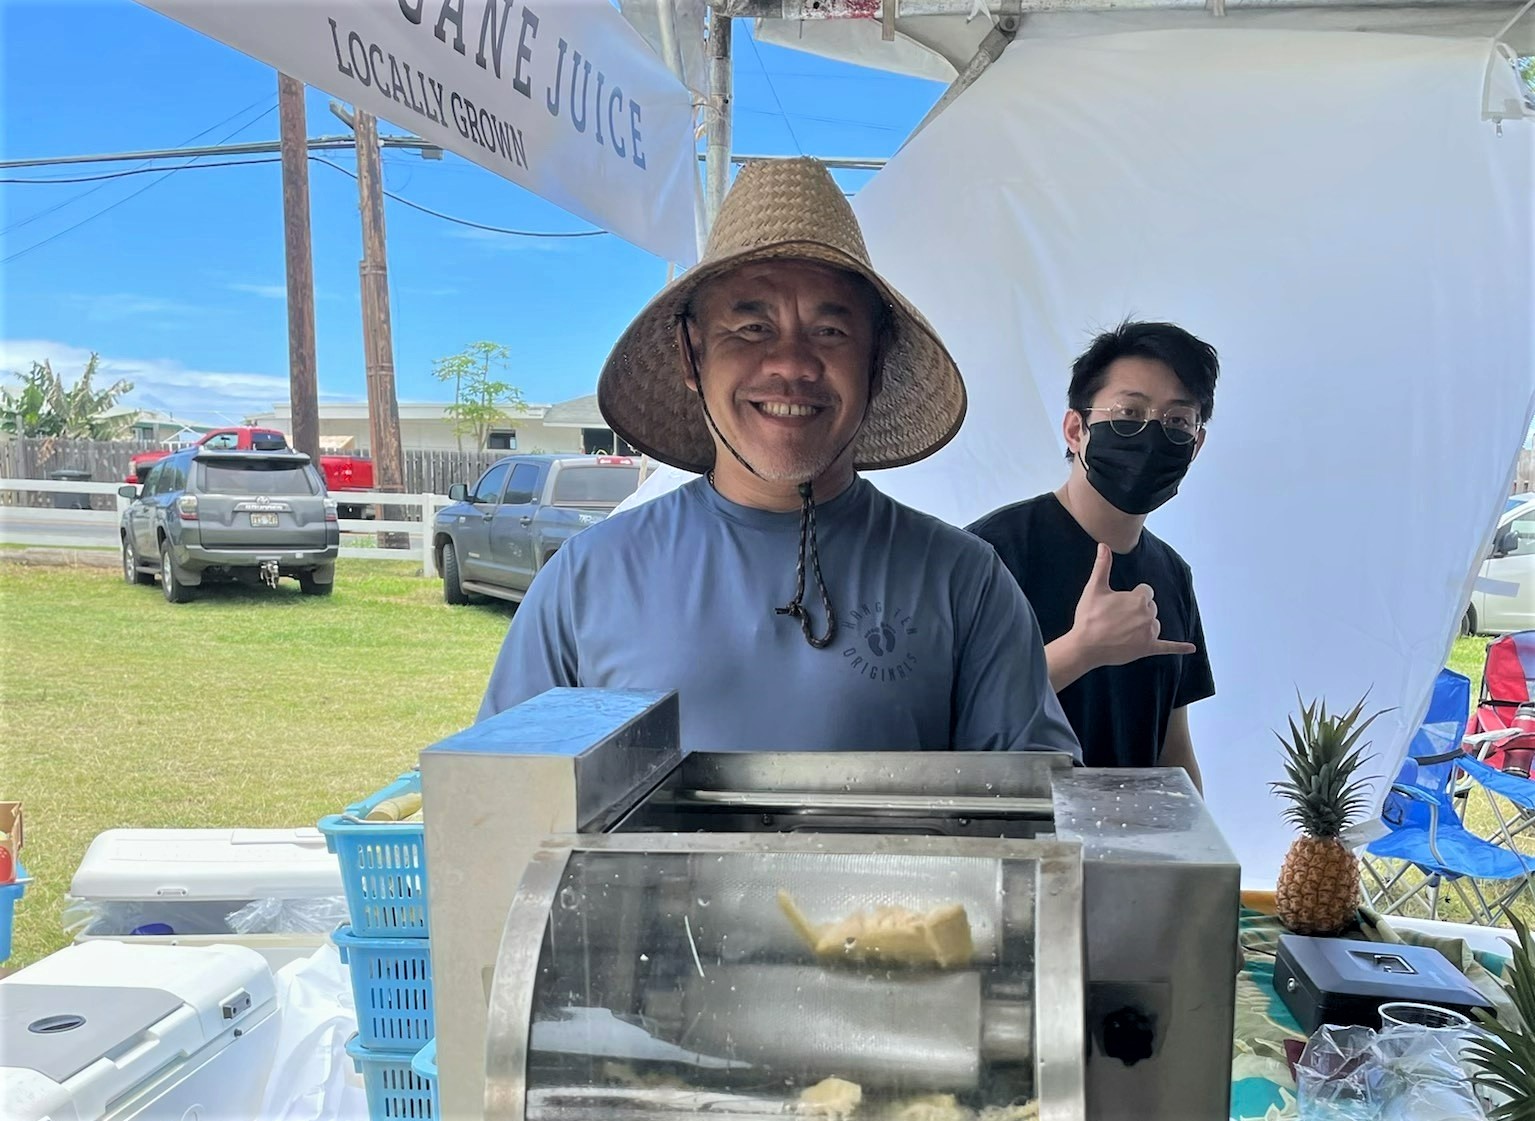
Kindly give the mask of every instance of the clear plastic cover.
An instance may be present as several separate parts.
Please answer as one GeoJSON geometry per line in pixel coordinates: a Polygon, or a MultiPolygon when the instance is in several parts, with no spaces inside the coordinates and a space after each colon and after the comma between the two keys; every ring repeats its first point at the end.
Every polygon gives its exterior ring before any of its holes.
{"type": "Polygon", "coordinates": [[[527,1056],[528,1117],[651,1117],[658,1113],[728,1117],[791,1113],[914,1121],[994,1121],[1035,1116],[1035,908],[1039,879],[1035,860],[902,853],[760,852],[576,852],[571,856],[551,909],[539,962],[527,1056]]]}

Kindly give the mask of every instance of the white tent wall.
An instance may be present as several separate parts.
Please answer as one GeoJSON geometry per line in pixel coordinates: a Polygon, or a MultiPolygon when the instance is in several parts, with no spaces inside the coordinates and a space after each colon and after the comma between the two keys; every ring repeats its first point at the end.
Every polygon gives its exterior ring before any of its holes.
{"type": "MultiPolygon", "coordinates": [[[[962,433],[933,460],[873,477],[891,495],[957,523],[1057,484],[1065,472],[1059,429],[1071,360],[1095,331],[1128,316],[1176,320],[1218,346],[1224,366],[1208,442],[1180,496],[1151,522],[1193,565],[1219,694],[1190,710],[1208,796],[1254,887],[1271,885],[1290,835],[1266,783],[1281,776],[1274,734],[1301,694],[1344,706],[1371,689],[1371,704],[1395,709],[1375,725],[1375,775],[1393,776],[1454,631],[1535,402],[1535,147],[1529,122],[1482,119],[1489,43],[1377,34],[1206,30],[1020,42],[882,171],[855,200],[877,266],[931,318],[956,355],[972,393],[962,433]]],[[[1492,79],[1515,97],[1512,72],[1499,62],[1492,79]]]]}
{"type": "MultiPolygon", "coordinates": [[[[964,369],[972,401],[963,431],[928,462],[871,476],[885,491],[957,524],[1058,484],[1066,472],[1060,430],[1070,361],[1095,331],[1128,316],[1176,320],[1215,343],[1224,363],[1209,440],[1179,497],[1150,521],[1193,565],[1219,694],[1191,710],[1209,800],[1242,861],[1248,886],[1271,887],[1290,835],[1266,783],[1281,776],[1275,730],[1294,708],[1297,692],[1344,706],[1370,689],[1372,706],[1394,708],[1373,729],[1378,794],[1397,768],[1464,606],[1535,402],[1535,125],[1484,120],[1483,105],[1517,102],[1522,93],[1487,41],[1341,32],[1207,29],[1020,41],[854,199],[877,266],[931,318],[964,369]]],[[[641,487],[641,501],[692,477],[663,467],[641,487]]]]}

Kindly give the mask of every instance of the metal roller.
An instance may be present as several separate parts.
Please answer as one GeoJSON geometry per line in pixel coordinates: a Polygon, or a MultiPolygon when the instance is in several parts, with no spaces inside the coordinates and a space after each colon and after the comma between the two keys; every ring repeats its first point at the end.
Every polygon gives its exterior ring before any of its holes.
{"type": "Polygon", "coordinates": [[[954,902],[966,908],[977,965],[998,964],[1004,906],[1031,916],[1032,900],[1008,900],[1003,890],[1000,867],[996,861],[928,857],[780,853],[757,855],[749,866],[704,855],[690,858],[688,896],[670,901],[677,910],[690,914],[698,951],[705,959],[729,963],[752,961],[801,962],[808,950],[781,908],[777,892],[786,891],[813,925],[834,923],[857,911],[892,905],[920,913],[954,902]]]}
{"type": "Polygon", "coordinates": [[[868,1086],[895,1090],[966,1091],[977,1088],[983,1063],[1027,1063],[1032,1056],[1030,1005],[1026,1002],[982,1001],[981,977],[977,972],[873,977],[806,966],[724,966],[687,979],[679,990],[656,991],[647,996],[645,1014],[678,1034],[672,1037],[688,1049],[746,1062],[798,1080],[838,1075],[868,1086]]]}

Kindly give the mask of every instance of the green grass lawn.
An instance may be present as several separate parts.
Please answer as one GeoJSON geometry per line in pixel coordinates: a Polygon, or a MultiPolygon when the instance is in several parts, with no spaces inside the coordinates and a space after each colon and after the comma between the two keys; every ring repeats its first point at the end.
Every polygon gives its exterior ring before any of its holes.
{"type": "Polygon", "coordinates": [[[471,723],[512,611],[501,604],[450,608],[442,603],[440,581],[419,579],[409,563],[341,561],[332,597],[304,597],[288,579],[276,591],[232,586],[211,587],[189,605],[167,605],[156,587],[130,587],[112,570],[0,566],[0,740],[4,745],[0,799],[25,802],[26,838],[23,860],[35,881],[18,907],[13,966],[24,965],[66,944],[59,920],[62,897],[91,839],[112,827],[285,827],[310,823],[381,786],[414,762],[421,748],[471,723]]]}
{"type": "MultiPolygon", "coordinates": [[[[512,611],[501,604],[448,609],[441,601],[441,582],[416,578],[410,563],[341,561],[332,598],[302,597],[291,580],[275,591],[234,586],[211,588],[188,605],[168,606],[154,587],[129,587],[114,570],[45,568],[0,564],[0,799],[22,799],[27,811],[25,862],[35,880],[18,909],[13,966],[24,965],[66,944],[59,917],[63,895],[91,839],[113,827],[288,827],[309,823],[378,788],[414,761],[420,749],[471,722],[512,611]]],[[[1486,639],[1458,640],[1449,663],[1478,684],[1486,639]]],[[[1490,809],[1473,804],[1472,822],[1490,823],[1490,809]]],[[[1445,917],[1465,914],[1451,898],[1445,917]]]]}
{"type": "Polygon", "coordinates": [[[1471,681],[1473,705],[1479,693],[1484,659],[1487,645],[1493,639],[1483,636],[1472,636],[1457,639],[1447,662],[1447,667],[1468,677],[1471,681]]]}

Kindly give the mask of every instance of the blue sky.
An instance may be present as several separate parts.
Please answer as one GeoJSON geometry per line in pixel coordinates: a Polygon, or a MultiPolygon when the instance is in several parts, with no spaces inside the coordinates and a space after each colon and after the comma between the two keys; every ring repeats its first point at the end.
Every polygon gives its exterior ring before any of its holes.
{"type": "MultiPolygon", "coordinates": [[[[131,176],[99,183],[0,186],[0,372],[46,357],[72,375],[94,349],[105,372],[137,383],[128,402],[198,420],[223,422],[287,397],[287,347],[280,172],[276,163],[131,176]]],[[[274,70],[128,0],[0,0],[0,83],[3,87],[3,159],[102,153],[278,137],[274,70]]],[[[532,402],[554,402],[593,391],[598,368],[614,338],[666,278],[666,263],[613,237],[537,241],[474,231],[390,203],[387,224],[398,397],[403,401],[442,400],[430,363],[482,338],[504,343],[514,354],[511,378],[532,402]]],[[[767,154],[889,156],[943,90],[936,84],[856,68],[751,41],[749,23],[736,21],[736,151],[767,154]]],[[[321,400],[362,400],[365,395],[357,268],[361,243],[355,181],[339,171],[311,162],[310,175],[321,400]]],[[[405,151],[384,152],[386,187],[422,205],[473,221],[511,228],[564,231],[588,228],[580,220],[457,156],[429,162],[405,151]]],[[[0,177],[34,179],[125,170],[133,163],[7,170],[0,177]]],[[[309,135],[338,135],[345,128],[328,111],[329,96],[310,90],[309,135]]],[[[851,192],[868,178],[865,172],[838,175],[851,192]]],[[[355,166],[345,151],[325,154],[340,165],[355,166]]]]}

